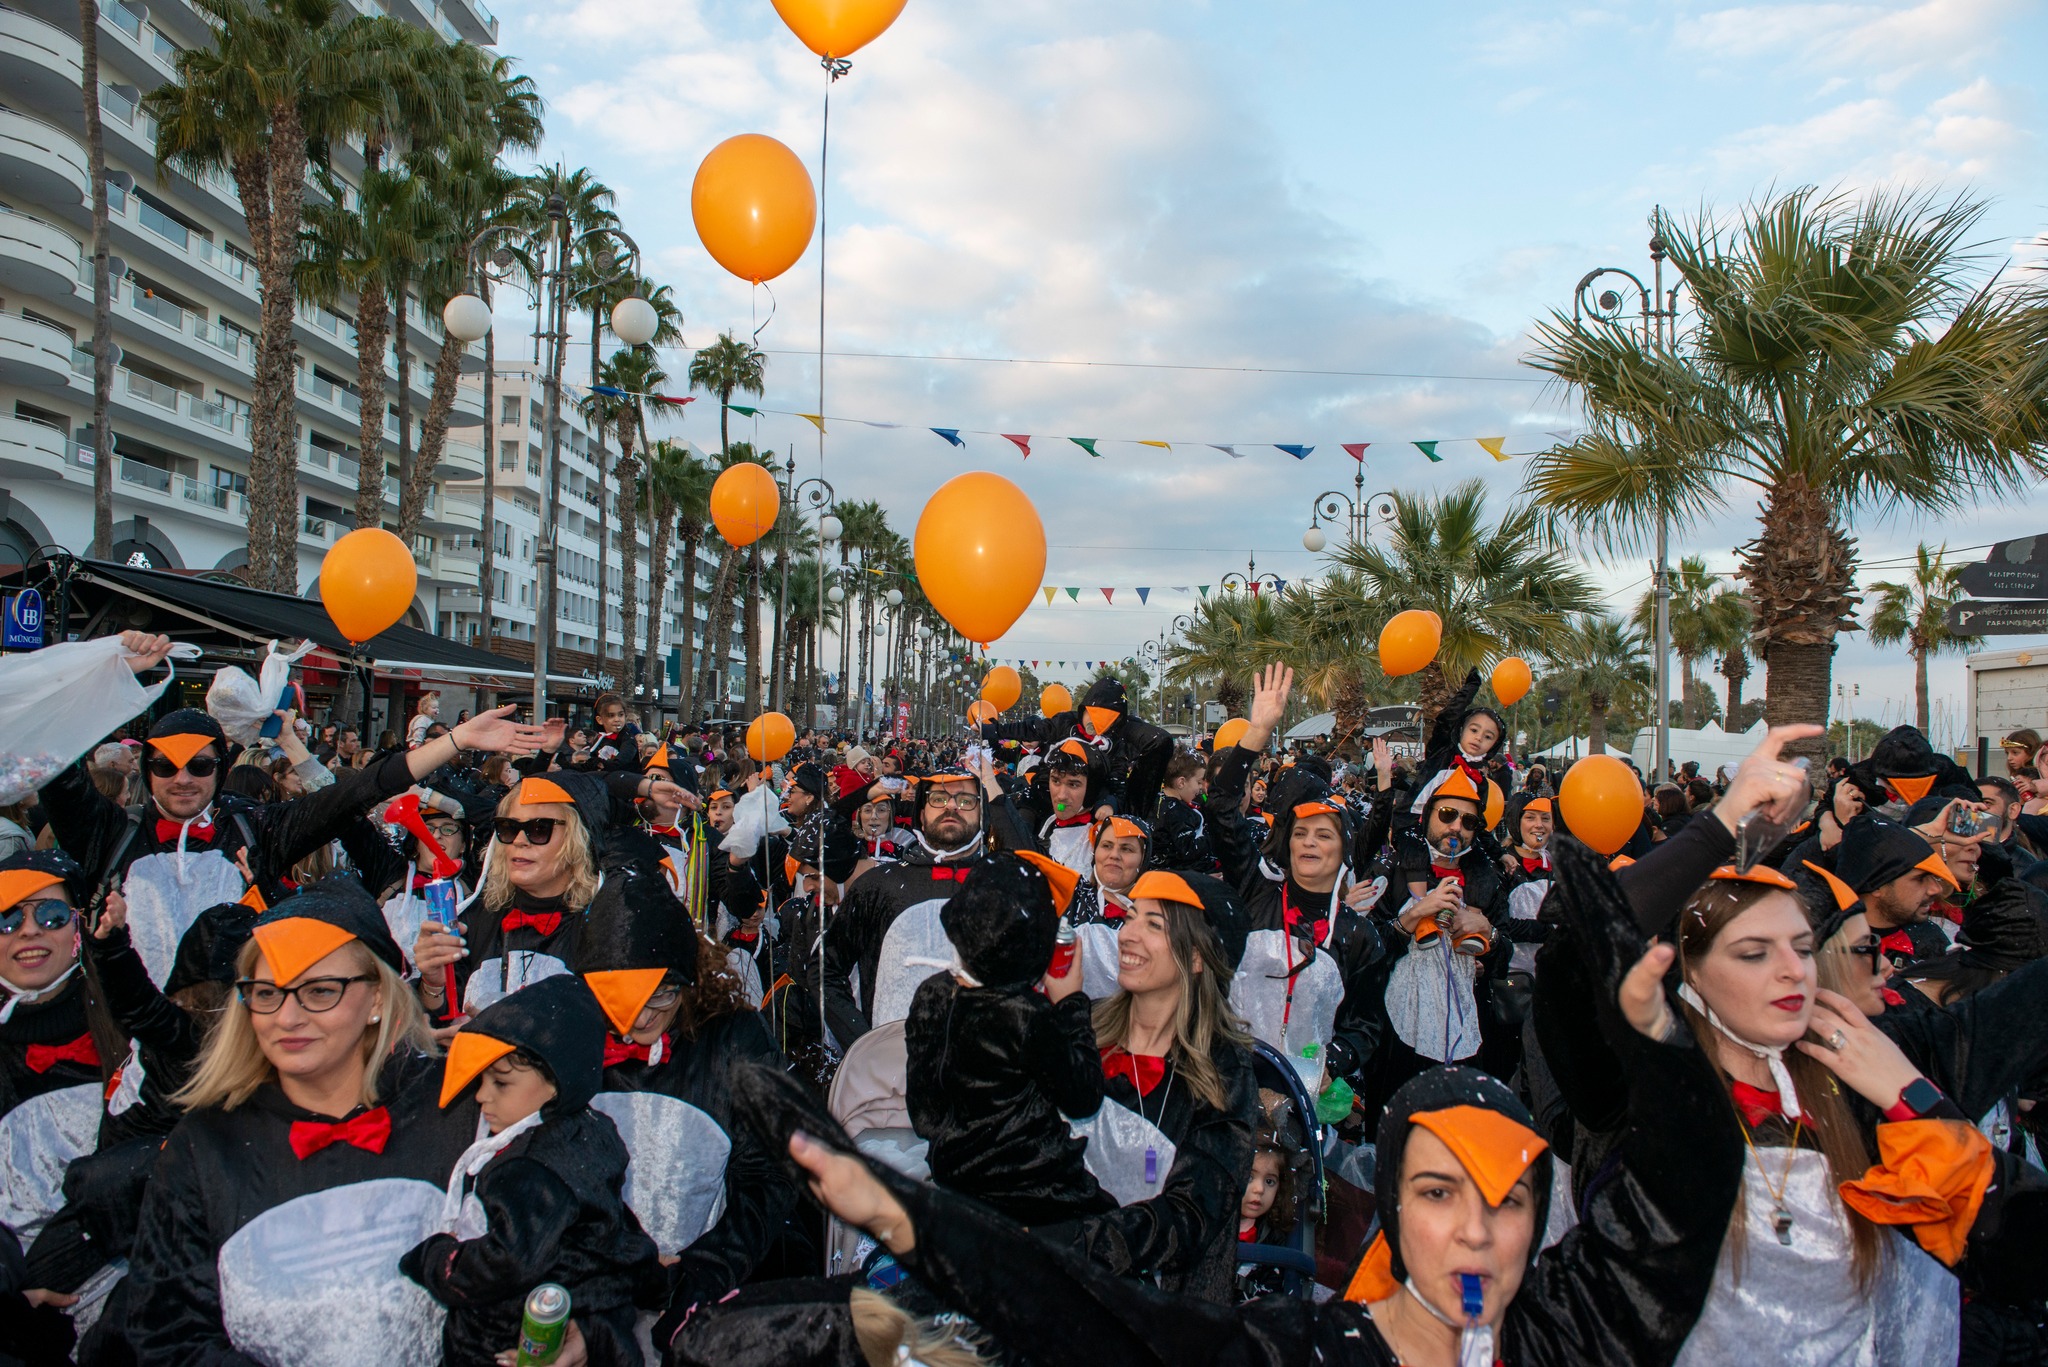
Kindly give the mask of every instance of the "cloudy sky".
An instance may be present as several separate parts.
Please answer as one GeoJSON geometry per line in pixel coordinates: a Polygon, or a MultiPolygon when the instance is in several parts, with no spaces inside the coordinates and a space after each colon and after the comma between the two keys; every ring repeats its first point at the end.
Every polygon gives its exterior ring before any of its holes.
{"type": "MultiPolygon", "coordinates": [[[[2039,0],[1927,0],[1716,7],[1693,0],[1432,6],[1305,0],[1249,5],[1157,0],[915,0],[833,89],[826,347],[827,359],[825,413],[906,425],[899,432],[832,424],[823,469],[842,497],[879,499],[906,536],[930,491],[963,469],[992,469],[1020,482],[1042,512],[1050,545],[1046,584],[1083,586],[1082,601],[1032,609],[993,652],[1072,661],[1127,654],[1189,605],[1168,591],[1141,608],[1129,587],[1214,583],[1256,552],[1259,569],[1297,579],[1316,570],[1299,540],[1317,491],[1351,484],[1342,442],[1369,441],[1366,488],[1426,489],[1477,476],[1505,506],[1523,473],[1456,439],[1431,466],[1407,442],[1504,434],[1509,452],[1536,450],[1575,421],[1570,401],[1520,366],[1530,320],[1568,305],[1575,281],[1597,264],[1646,269],[1649,212],[1732,208],[1775,187],[1909,185],[1989,199],[1981,236],[1985,270],[2048,263],[2048,166],[2040,134],[2048,10],[2039,0]],[[991,435],[955,451],[925,426],[1035,434],[1031,460],[991,435]],[[1093,460],[1066,436],[1171,440],[1171,452],[1106,439],[1093,460]],[[1259,443],[1314,444],[1304,462],[1259,443]],[[1235,461],[1207,443],[1243,443],[1235,461]]],[[[692,346],[766,318],[771,302],[710,262],[689,220],[689,184],[705,151],[737,132],[775,135],[817,170],[824,75],[763,0],[497,0],[502,42],[549,99],[547,159],[587,165],[618,192],[622,218],[683,303],[692,346]]],[[[818,245],[773,290],[767,408],[817,410],[818,245]]],[[[1921,538],[1965,548],[2047,529],[2033,509],[2010,505],[1945,525],[1873,520],[1856,528],[1866,560],[1887,570],[1921,538]]],[[[1910,706],[1911,668],[1849,637],[1836,670],[1862,684],[1861,716],[1910,706]]],[[[1725,569],[1754,526],[1754,501],[1739,498],[1726,516],[1675,539],[1725,569]]],[[[818,435],[802,419],[763,417],[752,436],[819,472],[818,435]]],[[[1618,607],[1634,601],[1648,574],[1636,561],[1595,566],[1618,607]]],[[[697,406],[678,432],[715,447],[715,414],[697,406]]],[[[1942,664],[1936,690],[1960,699],[1961,664],[1942,664]]]]}

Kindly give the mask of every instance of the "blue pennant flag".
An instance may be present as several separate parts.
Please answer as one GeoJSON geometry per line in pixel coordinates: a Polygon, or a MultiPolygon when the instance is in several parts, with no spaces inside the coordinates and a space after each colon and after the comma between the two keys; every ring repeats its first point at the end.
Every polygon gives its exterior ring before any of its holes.
{"type": "Polygon", "coordinates": [[[964,447],[964,443],[959,435],[959,429],[932,428],[931,430],[937,435],[946,440],[955,447],[964,447]]]}
{"type": "Polygon", "coordinates": [[[1140,586],[1135,589],[1143,605],[1148,601],[1150,588],[1145,586],[1140,586]]]}
{"type": "Polygon", "coordinates": [[[1313,450],[1314,446],[1293,444],[1276,444],[1277,448],[1299,460],[1305,459],[1313,450]]]}
{"type": "Polygon", "coordinates": [[[609,397],[628,397],[627,391],[616,387],[605,385],[593,385],[588,387],[592,393],[609,397]]]}

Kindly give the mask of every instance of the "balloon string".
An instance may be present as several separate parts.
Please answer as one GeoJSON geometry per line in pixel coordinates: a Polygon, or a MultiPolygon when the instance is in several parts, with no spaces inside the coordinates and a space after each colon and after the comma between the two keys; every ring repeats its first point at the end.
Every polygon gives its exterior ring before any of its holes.
{"type": "MultiPolygon", "coordinates": [[[[755,281],[757,289],[767,292],[771,303],[770,313],[768,318],[760,320],[753,329],[753,338],[757,348],[760,334],[776,314],[777,303],[771,289],[767,285],[765,281],[755,281]]],[[[757,295],[753,311],[758,316],[757,295]]]]}

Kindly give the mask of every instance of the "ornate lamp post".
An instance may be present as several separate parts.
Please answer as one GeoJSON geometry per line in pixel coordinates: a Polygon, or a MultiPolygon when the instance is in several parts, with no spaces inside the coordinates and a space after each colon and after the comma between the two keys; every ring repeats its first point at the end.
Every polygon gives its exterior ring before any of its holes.
{"type": "Polygon", "coordinates": [[[1356,491],[1351,495],[1335,489],[1318,494],[1312,504],[1311,524],[1302,537],[1303,548],[1311,552],[1321,552],[1329,542],[1320,524],[1325,520],[1335,522],[1341,514],[1345,521],[1349,538],[1353,544],[1362,545],[1369,541],[1371,522],[1376,519],[1383,525],[1392,525],[1395,513],[1394,494],[1385,491],[1368,495],[1363,494],[1362,466],[1354,481],[1356,491]]]}

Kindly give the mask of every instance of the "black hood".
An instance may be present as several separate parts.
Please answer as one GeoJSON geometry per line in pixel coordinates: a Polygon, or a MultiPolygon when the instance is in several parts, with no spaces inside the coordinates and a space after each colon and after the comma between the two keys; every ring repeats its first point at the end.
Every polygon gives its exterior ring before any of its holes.
{"type": "Polygon", "coordinates": [[[1250,931],[1249,920],[1236,890],[1223,880],[1199,873],[1179,872],[1179,876],[1200,899],[1206,921],[1217,938],[1229,967],[1235,972],[1242,960],[1250,931]]]}
{"type": "Polygon", "coordinates": [[[608,873],[583,916],[573,969],[578,975],[626,970],[660,969],[688,984],[696,981],[698,933],[687,908],[676,898],[659,870],[630,868],[608,873]]]}
{"type": "Polygon", "coordinates": [[[1113,677],[1105,676],[1094,681],[1081,701],[1080,708],[1094,707],[1110,709],[1122,714],[1127,712],[1128,706],[1126,689],[1120,681],[1113,677]]]}
{"type": "Polygon", "coordinates": [[[843,883],[851,877],[859,858],[859,846],[849,823],[828,808],[821,808],[808,816],[787,835],[787,852],[800,865],[821,869],[826,877],[837,883],[843,883]],[[820,862],[820,838],[823,842],[822,866],[820,862]]]}
{"type": "Polygon", "coordinates": [[[569,798],[570,804],[584,827],[594,858],[602,864],[613,828],[611,793],[604,780],[592,774],[557,769],[542,775],[527,776],[512,788],[513,794],[521,794],[520,801],[559,801],[545,795],[533,800],[523,796],[529,785],[553,784],[569,798]]]}
{"type": "Polygon", "coordinates": [[[259,915],[254,909],[242,902],[224,902],[204,909],[180,939],[173,964],[162,989],[167,997],[185,988],[203,983],[233,984],[237,976],[236,961],[259,915]]]}
{"type": "MultiPolygon", "coordinates": [[[[543,1066],[557,1089],[557,1096],[542,1108],[544,1115],[573,1113],[587,1106],[602,1084],[604,1042],[607,1034],[605,1016],[595,996],[581,978],[571,974],[555,974],[515,991],[487,1007],[464,1024],[450,1048],[448,1067],[458,1074],[477,1057],[461,1045],[461,1036],[477,1036],[511,1045],[543,1066]]],[[[459,1084],[467,1087],[475,1072],[459,1084]]]]}
{"type": "Polygon", "coordinates": [[[1936,871],[1930,864],[1945,867],[1933,847],[1917,833],[1900,824],[1866,813],[1853,820],[1845,829],[1836,853],[1834,875],[1861,897],[1919,868],[1936,871]]]}
{"type": "MultiPolygon", "coordinates": [[[[310,921],[333,927],[362,943],[376,958],[402,976],[407,970],[404,956],[393,939],[378,904],[353,877],[339,876],[321,880],[303,889],[264,912],[251,923],[250,932],[260,943],[271,937],[267,933],[292,921],[310,921]]],[[[287,985],[297,973],[281,974],[277,981],[287,985]]],[[[264,946],[268,957],[271,946],[264,946]]],[[[274,972],[281,967],[273,963],[274,972]]]]}
{"type": "Polygon", "coordinates": [[[1895,796],[1910,806],[1928,791],[1952,785],[1974,788],[1969,773],[1951,760],[1934,751],[1924,735],[1914,726],[1900,725],[1879,740],[1865,759],[1849,769],[1859,788],[1879,801],[1895,796]],[[1894,781],[1887,792],[1887,780],[1894,781]]]}
{"type": "Polygon", "coordinates": [[[941,922],[967,973],[988,988],[1015,990],[1035,982],[1044,975],[1052,958],[1059,915],[1051,885],[1042,871],[1014,855],[1004,854],[976,863],[941,911],[941,922]]]}
{"type": "Polygon", "coordinates": [[[1031,773],[1030,783],[1035,792],[1043,795],[1047,810],[1051,811],[1049,789],[1050,774],[1054,772],[1080,773],[1085,779],[1084,805],[1091,810],[1101,801],[1107,773],[1107,761],[1105,752],[1076,737],[1070,736],[1049,747],[1031,773]]]}
{"type": "Polygon", "coordinates": [[[204,710],[189,707],[173,710],[160,718],[150,727],[149,740],[154,740],[177,735],[201,735],[209,737],[219,744],[224,754],[228,747],[224,732],[217,721],[204,710]]]}
{"type": "Polygon", "coordinates": [[[19,852],[0,861],[0,873],[35,873],[57,878],[61,881],[74,907],[85,907],[92,891],[92,881],[75,859],[62,850],[30,850],[19,852]]]}
{"type": "Polygon", "coordinates": [[[1276,867],[1287,871],[1290,842],[1297,807],[1313,803],[1325,805],[1333,809],[1340,833],[1342,861],[1349,866],[1355,834],[1352,815],[1347,803],[1322,779],[1297,767],[1285,771],[1269,785],[1265,809],[1272,821],[1271,831],[1261,853],[1276,867]]]}

